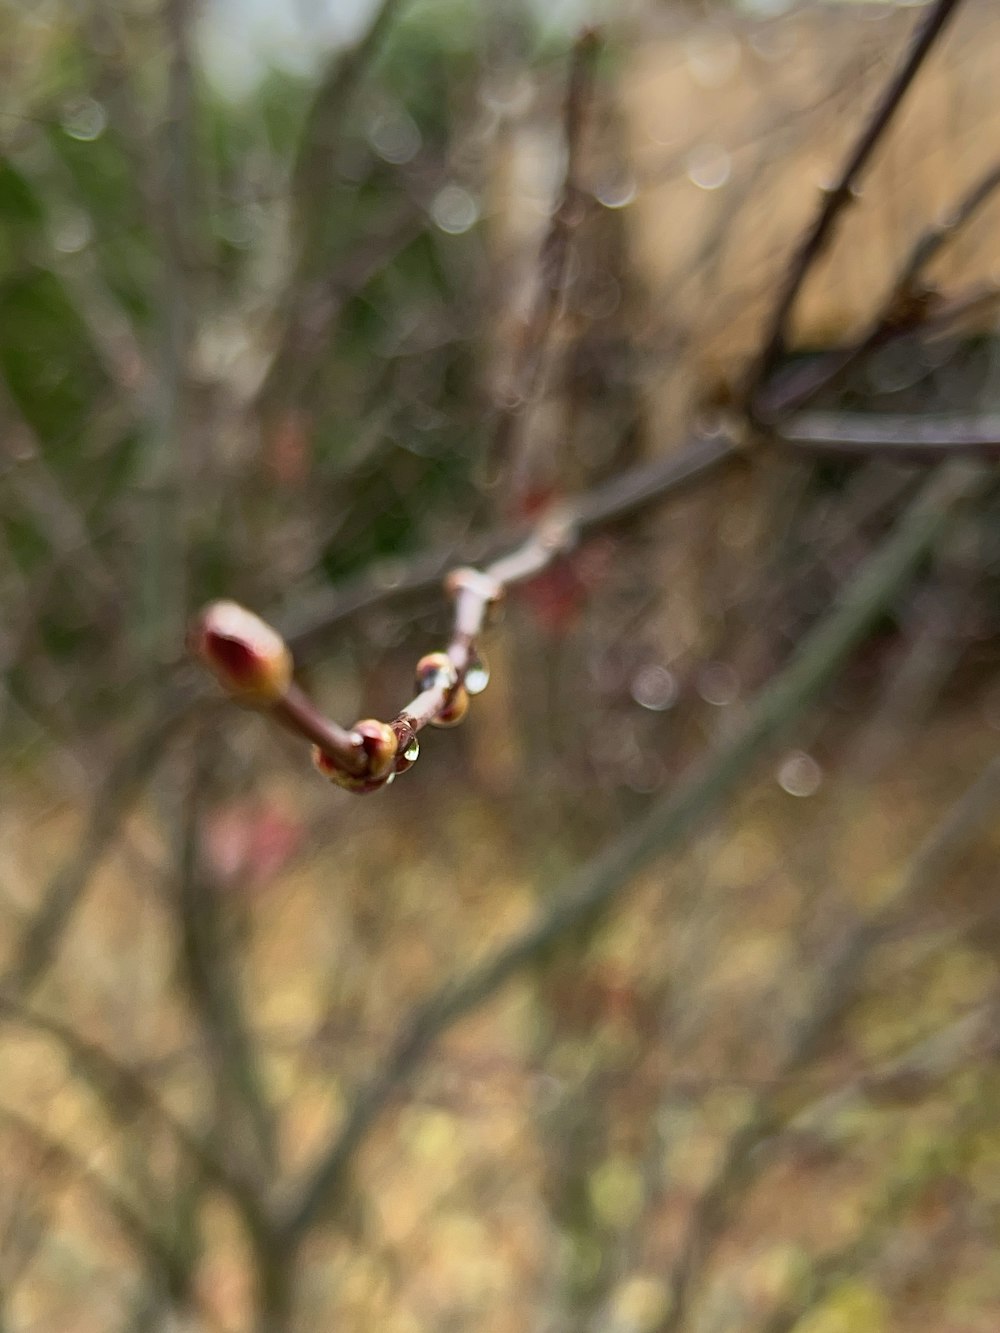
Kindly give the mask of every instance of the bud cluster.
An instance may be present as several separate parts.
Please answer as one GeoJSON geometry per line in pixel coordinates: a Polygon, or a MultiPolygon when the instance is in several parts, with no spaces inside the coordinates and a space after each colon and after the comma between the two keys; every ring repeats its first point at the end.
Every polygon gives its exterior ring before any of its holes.
{"type": "Polygon", "coordinates": [[[458,725],[469,711],[470,696],[480,693],[489,681],[488,668],[474,645],[489,609],[498,603],[504,592],[503,582],[488,573],[465,567],[451,572],[444,584],[455,605],[453,637],[448,650],[428,653],[419,660],[416,670],[417,697],[390,723],[365,718],[346,731],[322,715],[293,680],[291,652],[276,630],[235,602],[221,601],[210,604],[197,619],[189,636],[189,647],[234,697],[245,703],[270,710],[282,724],[312,742],[313,763],[320,773],[340,788],[361,795],[389,785],[397,775],[411,767],[419,755],[418,731],[427,724],[443,728],[458,725]]]}
{"type": "Polygon", "coordinates": [[[349,735],[356,752],[357,771],[347,769],[334,757],[317,745],[313,747],[313,761],[318,770],[331,781],[348,791],[359,794],[367,793],[389,784],[394,779],[398,744],[396,733],[390,725],[374,719],[367,719],[357,722],[349,735]]]}

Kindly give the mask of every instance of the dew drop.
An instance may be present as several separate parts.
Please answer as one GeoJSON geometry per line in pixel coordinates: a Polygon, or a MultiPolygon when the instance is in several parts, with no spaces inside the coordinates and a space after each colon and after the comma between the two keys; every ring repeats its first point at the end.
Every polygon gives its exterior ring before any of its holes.
{"type": "Polygon", "coordinates": [[[721,707],[731,704],[738,698],[740,686],[739,678],[733,667],[725,663],[716,661],[707,663],[699,670],[696,679],[696,689],[701,698],[710,705],[721,707]]]}
{"type": "Polygon", "coordinates": [[[624,172],[618,172],[599,181],[593,191],[594,196],[604,207],[614,210],[625,208],[636,199],[637,187],[634,177],[624,172]]]}
{"type": "Polygon", "coordinates": [[[731,159],[729,154],[722,146],[715,144],[703,144],[692,150],[688,157],[686,166],[688,179],[699,188],[708,191],[713,191],[722,187],[729,181],[731,173],[731,159]]]}
{"type": "Polygon", "coordinates": [[[89,97],[80,97],[67,104],[64,108],[61,119],[62,128],[67,135],[79,141],[90,142],[100,137],[107,125],[107,112],[103,105],[89,97]]]}
{"type": "Polygon", "coordinates": [[[457,235],[469,231],[480,218],[479,207],[472,195],[460,186],[452,183],[443,187],[435,197],[431,205],[431,214],[436,225],[447,234],[457,235]]]}
{"type": "Polygon", "coordinates": [[[368,128],[368,140],[375,152],[387,162],[394,165],[402,165],[411,161],[418,153],[422,145],[421,134],[415,122],[402,107],[378,113],[371,121],[368,128]]]}
{"type": "Polygon", "coordinates": [[[81,212],[68,214],[60,220],[53,230],[52,241],[54,248],[61,253],[66,254],[77,253],[85,248],[92,239],[92,230],[90,221],[86,214],[81,212]]]}
{"type": "Polygon", "coordinates": [[[797,797],[808,797],[816,793],[823,782],[823,775],[819,764],[806,752],[796,751],[787,755],[778,767],[777,780],[782,789],[790,795],[797,797]]]}
{"type": "Polygon", "coordinates": [[[636,674],[631,685],[631,694],[634,701],[644,708],[654,711],[665,711],[674,705],[678,695],[678,686],[675,676],[665,667],[653,663],[641,668],[636,674]]]}
{"type": "Polygon", "coordinates": [[[490,677],[489,668],[483,657],[477,654],[471,659],[464,676],[464,685],[468,694],[474,696],[482,693],[488,685],[490,677]]]}

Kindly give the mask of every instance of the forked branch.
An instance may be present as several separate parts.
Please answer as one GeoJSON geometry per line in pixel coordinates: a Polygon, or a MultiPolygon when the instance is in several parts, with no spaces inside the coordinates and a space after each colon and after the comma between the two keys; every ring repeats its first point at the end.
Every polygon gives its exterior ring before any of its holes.
{"type": "Polygon", "coordinates": [[[841,214],[854,197],[854,190],[864,170],[895,117],[907,92],[947,24],[959,7],[961,0],[937,0],[914,35],[908,52],[895,74],[886,86],[849,154],[835,183],[825,192],[817,213],[793,258],[782,285],[763,340],[763,349],[752,373],[747,398],[749,413],[758,415],[759,397],[786,349],[789,319],[803,284],[831,238],[841,214]]]}

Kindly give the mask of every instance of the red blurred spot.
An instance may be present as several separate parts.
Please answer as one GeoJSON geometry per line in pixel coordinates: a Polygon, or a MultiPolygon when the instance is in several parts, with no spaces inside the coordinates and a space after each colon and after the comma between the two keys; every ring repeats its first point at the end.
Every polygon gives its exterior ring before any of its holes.
{"type": "Polygon", "coordinates": [[[266,451],[266,460],[268,467],[278,484],[284,487],[291,488],[303,485],[308,476],[312,441],[312,421],[307,414],[299,410],[289,410],[282,416],[268,436],[266,451]]]}
{"type": "Polygon", "coordinates": [[[305,836],[303,823],[272,804],[255,801],[238,801],[218,807],[208,816],[203,833],[203,853],[210,870],[222,886],[247,892],[260,890],[274,879],[299,849],[305,836]]]}

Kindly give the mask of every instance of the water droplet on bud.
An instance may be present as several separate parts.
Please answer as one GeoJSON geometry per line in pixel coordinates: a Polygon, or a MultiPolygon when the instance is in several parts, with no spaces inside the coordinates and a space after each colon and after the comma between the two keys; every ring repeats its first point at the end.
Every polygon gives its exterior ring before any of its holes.
{"type": "Polygon", "coordinates": [[[490,671],[485,659],[477,653],[471,659],[465,673],[464,680],[464,686],[469,695],[475,696],[481,694],[486,688],[490,679],[490,671]]]}

